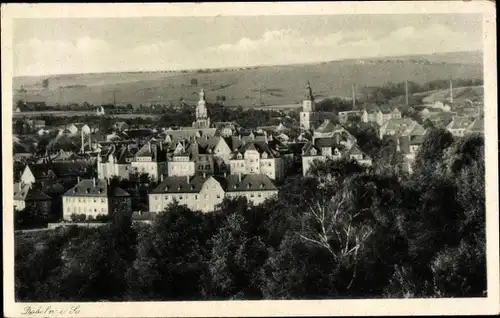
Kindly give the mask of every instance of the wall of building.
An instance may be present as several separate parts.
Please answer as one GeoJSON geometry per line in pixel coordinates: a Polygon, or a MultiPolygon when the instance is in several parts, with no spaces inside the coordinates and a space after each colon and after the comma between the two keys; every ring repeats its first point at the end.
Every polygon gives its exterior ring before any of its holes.
{"type": "Polygon", "coordinates": [[[71,214],[84,214],[88,217],[91,216],[95,218],[98,215],[108,215],[109,211],[108,198],[106,197],[94,197],[72,196],[63,196],[62,200],[63,202],[63,220],[71,220],[71,214]]]}

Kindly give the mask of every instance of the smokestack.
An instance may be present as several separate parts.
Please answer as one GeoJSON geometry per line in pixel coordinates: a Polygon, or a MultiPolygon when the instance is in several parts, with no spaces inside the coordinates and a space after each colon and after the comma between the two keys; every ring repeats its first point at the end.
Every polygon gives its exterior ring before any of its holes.
{"type": "Polygon", "coordinates": [[[356,97],[355,84],[353,84],[352,87],[352,109],[355,110],[356,104],[356,97]]]}
{"type": "Polygon", "coordinates": [[[453,88],[452,81],[450,78],[450,103],[453,103],[453,88]]]}
{"type": "Polygon", "coordinates": [[[82,128],[81,133],[81,144],[82,142],[81,149],[81,153],[84,153],[85,150],[84,145],[84,133],[82,128]]]}
{"type": "Polygon", "coordinates": [[[408,82],[409,81],[405,80],[405,96],[406,104],[408,107],[409,103],[409,95],[408,82]]]}

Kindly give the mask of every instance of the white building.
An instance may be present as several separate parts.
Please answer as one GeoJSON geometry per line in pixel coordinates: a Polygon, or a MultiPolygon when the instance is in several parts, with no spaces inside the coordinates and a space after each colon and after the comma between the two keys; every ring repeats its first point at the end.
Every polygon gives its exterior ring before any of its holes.
{"type": "Polygon", "coordinates": [[[209,128],[210,126],[210,119],[208,116],[206,105],[205,94],[203,90],[202,88],[199,94],[199,100],[196,109],[196,120],[193,124],[193,127],[202,128],[209,128]]]}
{"type": "Polygon", "coordinates": [[[273,196],[277,195],[278,191],[276,187],[267,176],[262,175],[238,175],[228,176],[224,178],[217,178],[212,176],[202,175],[179,177],[165,177],[158,187],[149,194],[149,208],[150,212],[161,212],[170,204],[176,201],[181,205],[185,205],[192,210],[207,212],[215,211],[217,206],[226,198],[246,197],[248,201],[256,205],[261,204],[264,200],[273,196]]]}
{"type": "Polygon", "coordinates": [[[130,175],[135,171],[132,168],[132,162],[138,149],[128,145],[118,145],[112,144],[111,147],[101,151],[101,152],[97,157],[98,179],[110,179],[116,176],[122,179],[129,179],[130,175]]]}
{"type": "Polygon", "coordinates": [[[230,175],[247,174],[264,174],[273,180],[282,180],[284,177],[284,162],[277,150],[271,149],[267,143],[263,142],[248,142],[242,146],[236,151],[233,153],[230,161],[230,175]]]}
{"type": "Polygon", "coordinates": [[[134,159],[131,163],[132,168],[135,173],[143,174],[144,173],[149,174],[152,180],[158,180],[159,176],[167,172],[167,161],[166,152],[163,148],[163,144],[162,141],[151,140],[143,145],[135,155],[134,159]]]}
{"type": "Polygon", "coordinates": [[[302,111],[300,114],[300,127],[306,130],[313,129],[317,121],[317,114],[315,110],[315,102],[311,87],[309,81],[306,88],[305,99],[303,100],[302,111]]]}
{"type": "Polygon", "coordinates": [[[62,196],[63,210],[63,220],[71,220],[71,215],[84,215],[88,218],[94,218],[99,215],[111,215],[120,204],[124,204],[125,212],[131,212],[131,207],[130,196],[127,192],[120,188],[110,188],[105,180],[98,180],[94,179],[87,179],[79,180],[78,184],[69,190],[62,196]]]}

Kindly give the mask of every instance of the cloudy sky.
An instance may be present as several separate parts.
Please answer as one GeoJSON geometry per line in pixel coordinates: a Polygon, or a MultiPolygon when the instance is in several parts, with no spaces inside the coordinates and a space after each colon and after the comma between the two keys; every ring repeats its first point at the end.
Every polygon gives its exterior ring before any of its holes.
{"type": "Polygon", "coordinates": [[[477,50],[482,48],[482,24],[480,15],[450,14],[446,15],[341,15],[319,16],[256,16],[234,17],[182,17],[59,19],[24,19],[15,21],[13,42],[14,70],[16,76],[54,74],[122,71],[165,70],[316,62],[346,58],[355,58],[477,50]]]}

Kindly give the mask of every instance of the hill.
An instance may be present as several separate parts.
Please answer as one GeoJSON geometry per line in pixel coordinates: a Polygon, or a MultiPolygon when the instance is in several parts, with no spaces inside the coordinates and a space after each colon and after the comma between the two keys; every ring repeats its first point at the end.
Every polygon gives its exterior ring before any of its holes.
{"type": "Polygon", "coordinates": [[[379,86],[389,82],[399,82],[407,79],[417,83],[423,83],[439,79],[454,78],[482,78],[482,64],[477,62],[478,52],[449,53],[406,57],[388,57],[373,59],[335,61],[310,64],[237,68],[197,71],[172,71],[59,75],[44,77],[14,77],[14,101],[21,99],[27,101],[44,101],[49,105],[87,102],[91,104],[111,103],[115,99],[117,103],[129,103],[135,105],[162,104],[177,103],[181,98],[190,103],[195,103],[200,88],[204,88],[208,100],[214,101],[217,95],[226,97],[226,105],[256,106],[262,103],[269,105],[294,104],[302,101],[305,84],[310,81],[316,98],[339,96],[344,97],[351,96],[351,88],[354,83],[357,87],[368,86],[379,86]],[[43,88],[41,84],[44,78],[50,79],[48,88],[43,88]],[[197,81],[194,86],[190,83],[193,79],[197,81]],[[21,86],[25,91],[20,91],[21,86]]]}

